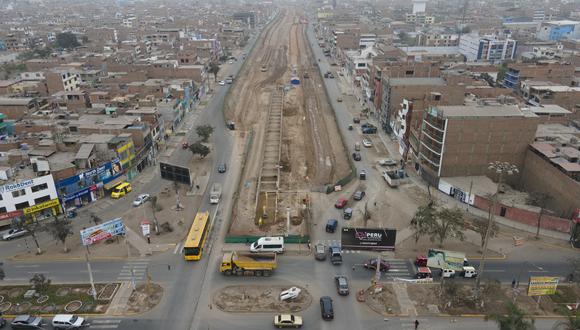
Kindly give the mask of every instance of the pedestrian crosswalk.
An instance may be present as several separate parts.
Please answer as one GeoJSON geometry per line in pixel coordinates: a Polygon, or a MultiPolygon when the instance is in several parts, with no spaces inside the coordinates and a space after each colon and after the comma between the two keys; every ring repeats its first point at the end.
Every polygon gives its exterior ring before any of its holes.
{"type": "Polygon", "coordinates": [[[123,320],[121,319],[94,319],[90,321],[89,320],[91,330],[92,329],[114,329],[118,328],[123,320]]]}
{"type": "Polygon", "coordinates": [[[133,278],[136,282],[144,279],[149,263],[149,259],[139,259],[137,260],[131,260],[126,262],[123,266],[117,278],[118,281],[131,281],[133,278]]]}

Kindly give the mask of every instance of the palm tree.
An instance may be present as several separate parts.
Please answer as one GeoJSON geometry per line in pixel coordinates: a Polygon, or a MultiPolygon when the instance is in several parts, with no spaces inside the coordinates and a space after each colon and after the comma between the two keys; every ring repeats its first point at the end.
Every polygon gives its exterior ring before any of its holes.
{"type": "Polygon", "coordinates": [[[524,312],[517,307],[513,302],[508,302],[506,305],[507,310],[505,314],[501,314],[497,313],[486,315],[485,320],[494,320],[498,325],[499,330],[535,330],[534,322],[536,321],[532,318],[528,321],[524,312]]]}
{"type": "Polygon", "coordinates": [[[575,330],[580,329],[580,310],[577,310],[575,314],[573,313],[569,313],[566,320],[562,320],[557,322],[552,329],[557,330],[575,330]]]}

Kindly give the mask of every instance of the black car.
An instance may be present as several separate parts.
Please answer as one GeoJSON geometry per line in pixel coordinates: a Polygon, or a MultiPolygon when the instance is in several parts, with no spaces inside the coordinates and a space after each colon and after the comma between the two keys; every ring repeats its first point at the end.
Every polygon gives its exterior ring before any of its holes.
{"type": "Polygon", "coordinates": [[[220,163],[218,166],[217,171],[218,169],[218,173],[225,173],[227,171],[227,167],[225,163],[220,163]]]}
{"type": "Polygon", "coordinates": [[[362,158],[360,153],[356,152],[352,154],[354,160],[357,161],[361,161],[362,158]]]}
{"type": "Polygon", "coordinates": [[[328,296],[324,296],[320,298],[321,314],[323,319],[326,320],[332,320],[334,317],[333,307],[332,303],[332,299],[328,296]]]}
{"type": "Polygon", "coordinates": [[[13,321],[11,323],[11,328],[14,329],[42,329],[42,318],[40,317],[29,315],[20,315],[15,317],[13,321]]]}
{"type": "Polygon", "coordinates": [[[346,276],[342,275],[338,275],[336,276],[335,277],[335,281],[337,289],[338,294],[344,296],[349,295],[349,288],[348,279],[346,276]]]}
{"type": "MultiPolygon", "coordinates": [[[[372,258],[374,259],[369,259],[368,261],[364,263],[364,267],[368,269],[375,270],[376,270],[377,260],[376,258],[372,258]]],[[[382,272],[386,272],[390,270],[391,266],[386,260],[382,259],[380,259],[380,271],[382,272]]]]}

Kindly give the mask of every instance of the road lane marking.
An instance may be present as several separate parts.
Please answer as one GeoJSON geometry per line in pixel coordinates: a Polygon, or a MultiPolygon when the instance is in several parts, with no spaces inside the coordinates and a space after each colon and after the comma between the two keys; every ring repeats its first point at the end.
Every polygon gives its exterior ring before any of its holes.
{"type": "Polygon", "coordinates": [[[122,320],[118,319],[95,319],[90,323],[117,323],[117,324],[122,322],[122,320]]]}
{"type": "Polygon", "coordinates": [[[37,268],[41,266],[39,265],[15,265],[10,267],[17,268],[37,268]]]}
{"type": "Polygon", "coordinates": [[[488,269],[487,269],[483,272],[506,272],[506,270],[496,270],[490,269],[492,270],[488,269]]]}
{"type": "Polygon", "coordinates": [[[177,244],[173,252],[173,254],[177,254],[178,251],[180,251],[182,243],[181,241],[179,244],[177,244]]]}

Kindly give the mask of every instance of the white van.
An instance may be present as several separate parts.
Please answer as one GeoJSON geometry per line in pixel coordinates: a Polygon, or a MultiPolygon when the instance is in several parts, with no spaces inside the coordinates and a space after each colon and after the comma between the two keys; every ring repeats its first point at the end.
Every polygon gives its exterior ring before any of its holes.
{"type": "Polygon", "coordinates": [[[261,237],[255,242],[251,244],[250,249],[251,252],[267,252],[284,253],[284,237],[261,237]]]}

